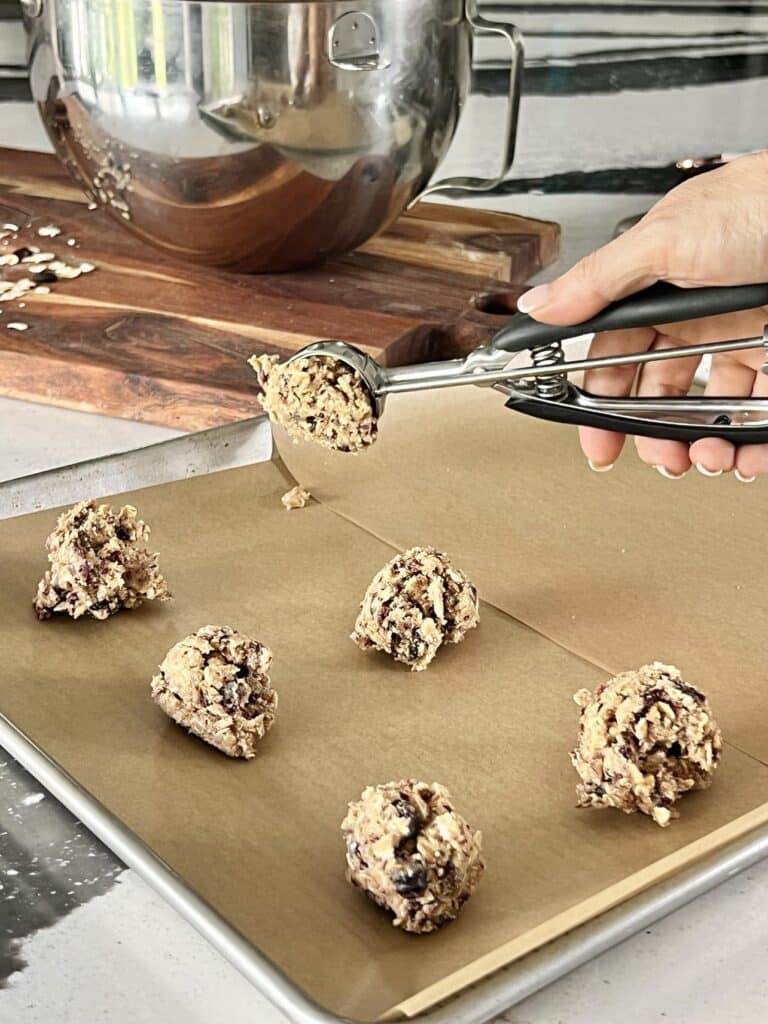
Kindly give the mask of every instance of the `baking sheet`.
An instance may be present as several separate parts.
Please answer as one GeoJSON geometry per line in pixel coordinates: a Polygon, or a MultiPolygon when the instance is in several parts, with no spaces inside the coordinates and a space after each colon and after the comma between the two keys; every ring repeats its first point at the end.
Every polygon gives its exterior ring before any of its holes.
{"type": "MultiPolygon", "coordinates": [[[[104,623],[36,622],[28,602],[44,561],[41,544],[55,517],[50,512],[0,523],[3,564],[2,710],[156,851],[188,883],[324,1006],[355,1019],[372,1019],[398,1006],[415,1013],[488,969],[624,898],[765,819],[766,768],[731,747],[714,790],[685,799],[682,820],[665,833],[642,819],[573,810],[573,777],[565,756],[577,723],[570,693],[603,677],[603,671],[486,604],[481,627],[462,646],[445,651],[426,675],[413,676],[382,658],[360,652],[346,639],[362,589],[392,548],[318,503],[288,516],[278,502],[286,484],[278,466],[263,465],[150,489],[131,497],[154,527],[154,539],[177,598],[172,606],[149,607],[104,623]],[[366,784],[410,772],[447,783],[465,814],[485,831],[489,873],[459,921],[426,940],[403,935],[343,881],[343,857],[337,829],[345,805],[366,784]],[[260,757],[249,765],[230,762],[172,726],[147,698],[153,668],[174,640],[207,621],[228,622],[271,643],[277,655],[274,678],[281,695],[281,715],[260,757]]],[[[521,581],[530,569],[518,556],[507,563],[521,581]]],[[[365,463],[347,459],[346,489],[365,463]]],[[[489,495],[488,481],[473,489],[481,510],[489,495]]],[[[468,565],[466,542],[452,548],[459,564],[468,565]]],[[[409,445],[399,467],[424,453],[409,445]]],[[[402,495],[402,476],[392,490],[402,495]]]]}

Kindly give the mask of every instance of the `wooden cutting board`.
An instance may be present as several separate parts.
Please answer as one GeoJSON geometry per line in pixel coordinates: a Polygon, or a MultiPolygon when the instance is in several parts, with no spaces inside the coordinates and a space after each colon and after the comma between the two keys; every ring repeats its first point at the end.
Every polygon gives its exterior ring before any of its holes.
{"type": "MultiPolygon", "coordinates": [[[[456,356],[487,340],[512,309],[524,281],[557,257],[559,226],[512,215],[421,202],[390,229],[351,255],[305,271],[271,275],[245,275],[179,262],[141,242],[101,210],[88,210],[87,200],[53,156],[0,148],[0,223],[20,227],[0,241],[0,255],[31,244],[70,263],[89,262],[97,269],[74,280],[58,280],[47,293],[29,293],[19,301],[0,302],[0,394],[189,430],[201,429],[254,415],[259,407],[247,358],[256,351],[287,355],[312,341],[331,337],[353,342],[389,365],[456,356]],[[49,224],[62,229],[57,238],[39,237],[38,229],[49,224]],[[8,323],[25,324],[23,331],[8,327],[8,323]]],[[[28,275],[35,267],[0,267],[0,277],[28,275]]]]}

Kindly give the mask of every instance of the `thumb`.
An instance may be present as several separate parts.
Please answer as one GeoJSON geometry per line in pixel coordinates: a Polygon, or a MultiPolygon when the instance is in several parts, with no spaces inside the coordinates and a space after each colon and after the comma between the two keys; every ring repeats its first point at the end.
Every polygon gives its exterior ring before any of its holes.
{"type": "Polygon", "coordinates": [[[522,295],[518,302],[518,309],[545,323],[567,325],[578,324],[592,317],[610,303],[649,286],[664,277],[663,268],[665,249],[657,227],[640,222],[622,235],[581,260],[562,276],[549,283],[535,287],[522,295]]]}

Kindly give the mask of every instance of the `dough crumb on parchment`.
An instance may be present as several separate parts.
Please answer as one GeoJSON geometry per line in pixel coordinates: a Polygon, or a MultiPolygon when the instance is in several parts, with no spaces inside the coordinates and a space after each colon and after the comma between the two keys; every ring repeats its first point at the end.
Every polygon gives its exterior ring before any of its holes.
{"type": "Polygon", "coordinates": [[[177,723],[230,757],[253,758],[259,744],[275,722],[279,697],[271,684],[269,673],[273,658],[271,649],[229,627],[208,625],[181,640],[171,648],[151,682],[152,696],[161,708],[177,723]]]}
{"type": "Polygon", "coordinates": [[[580,690],[573,699],[582,708],[577,745],[571,754],[571,760],[581,780],[577,787],[578,807],[613,807],[628,813],[639,812],[649,815],[659,826],[666,827],[678,813],[674,805],[685,792],[709,787],[721,756],[722,736],[706,697],[684,681],[678,668],[655,662],[634,671],[625,672],[600,685],[595,692],[580,690]]]}
{"type": "Polygon", "coordinates": [[[57,613],[65,613],[76,619],[84,615],[103,621],[123,608],[130,609],[138,607],[146,600],[167,600],[172,596],[158,566],[158,555],[147,550],[150,529],[138,516],[135,507],[125,506],[116,511],[108,505],[91,500],[81,502],[62,514],[46,542],[50,567],[39,584],[34,602],[35,611],[42,621],[57,613]]]}
{"type": "Polygon", "coordinates": [[[410,666],[413,672],[427,669],[442,643],[459,643],[479,622],[479,603],[477,590],[464,573],[453,566],[448,556],[430,547],[414,547],[396,556],[377,573],[366,591],[351,639],[363,650],[374,648],[390,655],[396,660],[410,666]]]}
{"type": "Polygon", "coordinates": [[[289,511],[303,508],[307,505],[311,498],[310,492],[299,485],[296,485],[282,496],[281,501],[285,508],[289,511]]]}
{"type": "Polygon", "coordinates": [[[449,792],[437,783],[429,784],[411,779],[365,788],[359,801],[351,802],[341,827],[346,847],[347,879],[394,916],[393,924],[409,932],[429,933],[456,917],[479,883],[485,868],[481,850],[482,838],[453,807],[449,792]]]}
{"type": "Polygon", "coordinates": [[[373,444],[377,436],[377,418],[371,398],[361,377],[342,362],[329,357],[312,356],[281,364],[275,355],[254,356],[248,361],[256,374],[262,393],[262,405],[272,421],[282,426],[294,441],[313,441],[333,450],[344,452],[358,452],[373,444]]]}

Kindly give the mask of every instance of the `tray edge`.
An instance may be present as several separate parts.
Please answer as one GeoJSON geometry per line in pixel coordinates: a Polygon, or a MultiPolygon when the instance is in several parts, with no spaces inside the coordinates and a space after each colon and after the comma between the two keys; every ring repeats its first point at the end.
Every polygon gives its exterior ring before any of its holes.
{"type": "MultiPolygon", "coordinates": [[[[496,972],[434,1008],[409,1019],[425,1024],[484,1024],[507,1009],[760,860],[768,856],[768,825],[761,825],[713,852],[682,872],[660,882],[613,909],[496,972]]],[[[277,1009],[298,1024],[353,1024],[315,1004],[296,984],[190,888],[160,858],[6,717],[0,712],[0,745],[188,922],[277,1009]]]]}

